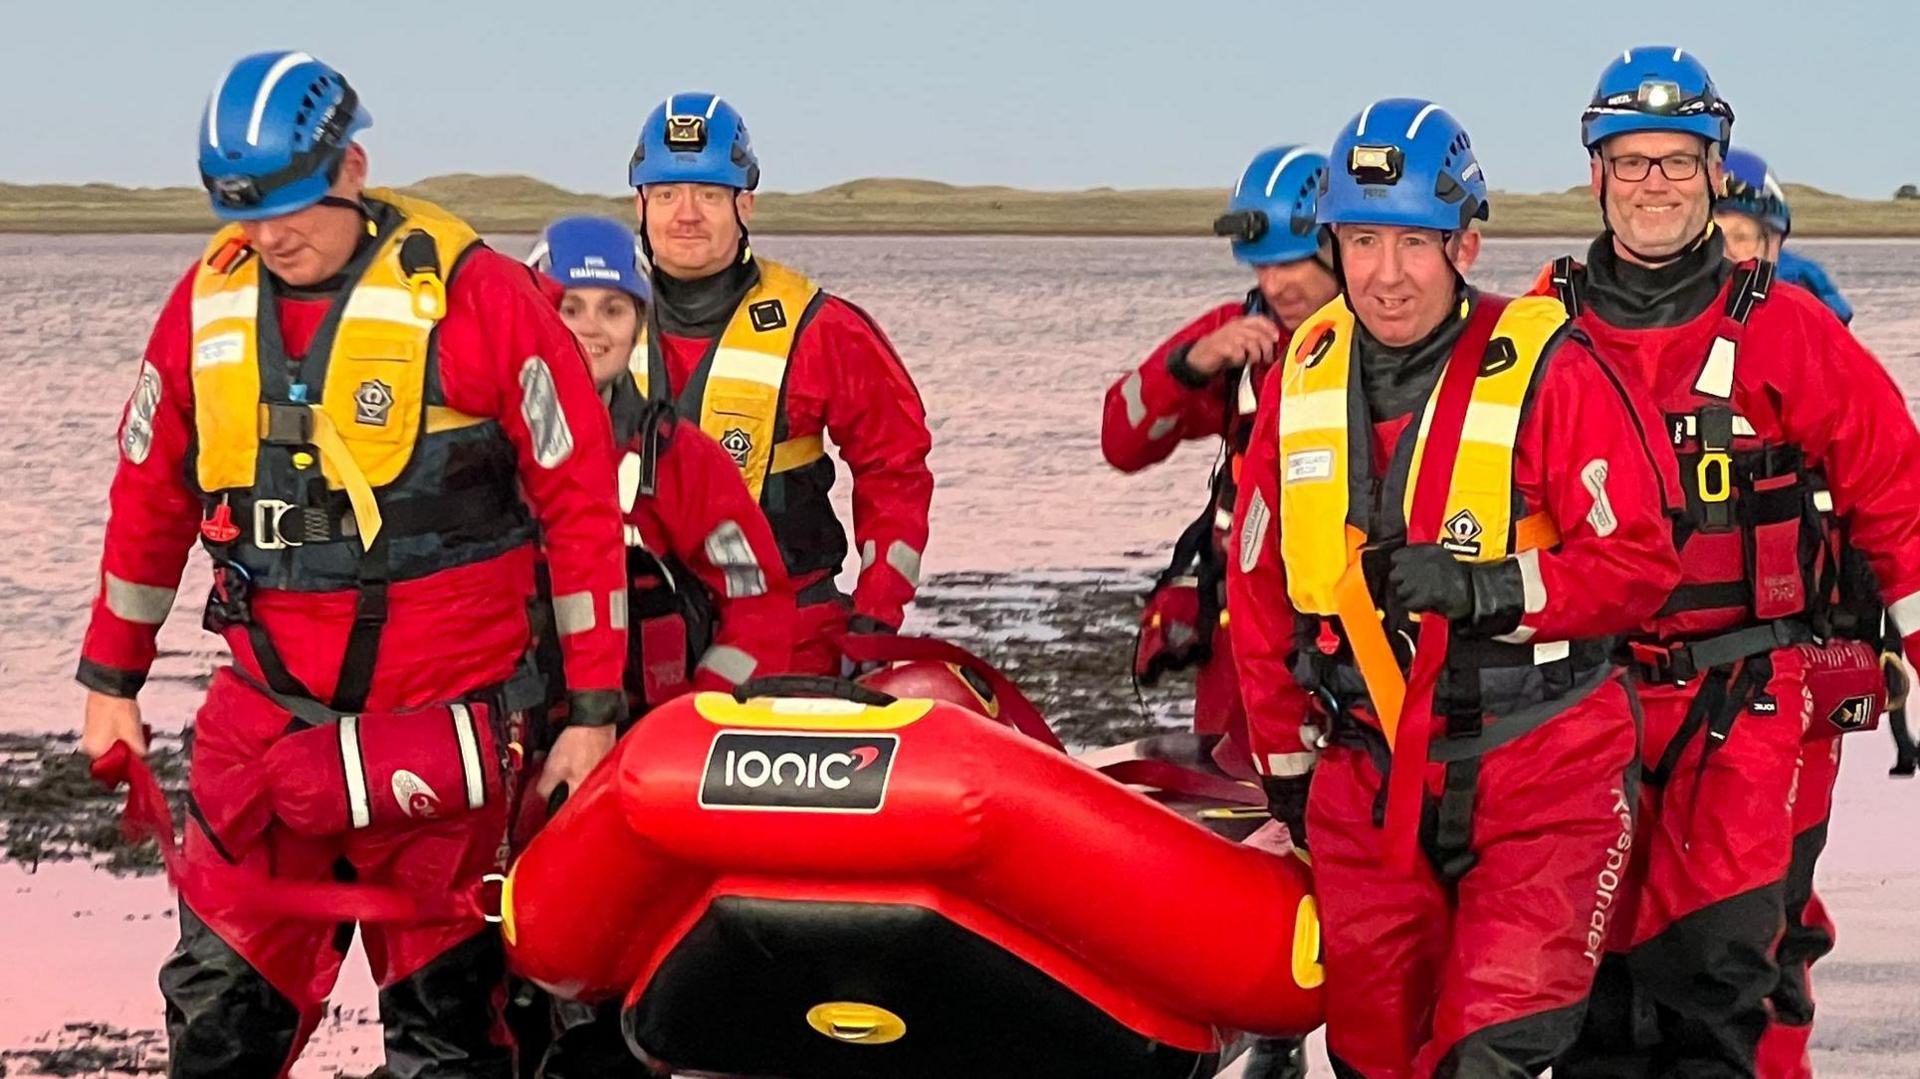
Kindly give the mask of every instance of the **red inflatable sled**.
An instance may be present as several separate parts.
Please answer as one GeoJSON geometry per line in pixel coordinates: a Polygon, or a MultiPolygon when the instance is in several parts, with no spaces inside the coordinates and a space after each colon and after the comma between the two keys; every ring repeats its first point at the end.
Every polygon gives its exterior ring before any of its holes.
{"type": "Polygon", "coordinates": [[[623,996],[627,1040],[653,1062],[686,1074],[817,1079],[1020,1076],[1153,1079],[1210,1075],[1220,1051],[1236,1034],[1299,1035],[1320,1024],[1318,924],[1304,862],[1237,845],[1126,784],[1153,781],[1123,771],[1124,783],[1071,758],[1005,713],[993,720],[951,702],[895,697],[852,683],[769,682],[776,691],[829,691],[833,696],[686,696],[646,716],[528,848],[512,870],[503,901],[504,927],[513,967],[560,995],[589,1001],[623,996]]]}

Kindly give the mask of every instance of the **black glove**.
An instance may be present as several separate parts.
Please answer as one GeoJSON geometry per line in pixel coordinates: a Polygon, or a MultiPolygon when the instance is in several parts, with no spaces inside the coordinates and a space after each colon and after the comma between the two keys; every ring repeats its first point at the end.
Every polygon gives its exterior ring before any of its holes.
{"type": "Polygon", "coordinates": [[[1490,563],[1465,563],[1437,544],[1402,547],[1391,555],[1390,584],[1399,607],[1411,613],[1435,612],[1477,637],[1496,637],[1516,629],[1524,613],[1524,581],[1517,563],[1512,558],[1490,563]]]}
{"type": "Polygon", "coordinates": [[[1287,827],[1293,845],[1302,850],[1307,849],[1306,808],[1312,773],[1285,777],[1261,776],[1261,784],[1267,798],[1270,816],[1287,827]]]}

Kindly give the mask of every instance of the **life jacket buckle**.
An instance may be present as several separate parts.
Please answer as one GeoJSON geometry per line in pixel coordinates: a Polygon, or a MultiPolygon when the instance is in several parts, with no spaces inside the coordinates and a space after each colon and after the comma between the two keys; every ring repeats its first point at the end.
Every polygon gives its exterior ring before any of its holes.
{"type": "Polygon", "coordinates": [[[437,322],[446,316],[446,287],[437,273],[421,272],[409,275],[407,282],[411,295],[413,315],[425,321],[437,322]]]}
{"type": "Polygon", "coordinates": [[[275,499],[260,499],[253,502],[253,542],[255,547],[262,550],[280,550],[303,545],[303,541],[286,537],[281,528],[284,517],[296,508],[292,503],[275,499]]]}

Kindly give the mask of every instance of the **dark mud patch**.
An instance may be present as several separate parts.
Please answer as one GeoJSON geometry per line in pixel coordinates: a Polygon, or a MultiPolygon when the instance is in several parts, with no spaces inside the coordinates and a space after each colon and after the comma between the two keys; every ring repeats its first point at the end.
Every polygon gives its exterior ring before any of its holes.
{"type": "Polygon", "coordinates": [[[98,1023],[70,1023],[56,1031],[50,1032],[19,1048],[0,1051],[0,1074],[9,1077],[52,1077],[160,1075],[166,1072],[165,1038],[159,1031],[129,1031],[98,1023]]]}
{"type": "MultiPolygon", "coordinates": [[[[1022,687],[1069,744],[1084,746],[1110,745],[1191,720],[1191,680],[1175,676],[1144,696],[1137,694],[1129,672],[1137,620],[1148,581],[1138,572],[1114,569],[1061,573],[953,573],[934,576],[921,589],[908,631],[947,638],[997,664],[1022,687]]],[[[91,780],[73,734],[0,733],[0,858],[33,867],[43,862],[86,860],[113,874],[157,873],[159,854],[152,844],[129,845],[118,830],[121,795],[107,793],[91,780]]],[[[174,800],[176,820],[184,818],[185,759],[178,737],[157,737],[149,761],[174,800]]]]}
{"type": "MultiPolygon", "coordinates": [[[[92,780],[74,734],[31,734],[0,732],[0,857],[33,868],[44,862],[86,860],[115,875],[152,873],[160,869],[159,851],[151,844],[129,844],[120,833],[118,818],[123,795],[108,792],[92,780]]],[[[149,762],[175,804],[176,816],[183,805],[186,767],[178,738],[162,736],[155,738],[149,762]]]]}

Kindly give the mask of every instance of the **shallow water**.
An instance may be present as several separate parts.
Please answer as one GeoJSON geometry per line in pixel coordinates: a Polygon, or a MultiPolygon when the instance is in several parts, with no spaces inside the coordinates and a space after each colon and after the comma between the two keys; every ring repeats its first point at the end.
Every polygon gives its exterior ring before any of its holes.
{"type": "MultiPolygon", "coordinates": [[[[924,562],[929,574],[968,572],[943,587],[1019,617],[970,621],[1002,640],[1088,630],[1059,582],[1089,569],[1146,573],[1201,502],[1213,450],[1195,446],[1146,474],[1125,478],[1103,464],[1097,443],[1104,388],[1189,317],[1245,291],[1246,277],[1208,240],[770,238],[760,245],[772,257],[794,262],[867,309],[890,334],[921,388],[935,433],[933,538],[924,562]],[[1013,581],[1000,573],[1042,571],[1013,581]]],[[[154,313],[199,248],[197,237],[0,237],[0,459],[9,469],[0,504],[0,622],[8,632],[0,664],[0,730],[52,730],[76,723],[80,694],[70,677],[94,582],[117,421],[154,313]]],[[[1821,1065],[1848,1076],[1894,1075],[1920,1051],[1913,1002],[1920,987],[1920,841],[1909,824],[1920,790],[1881,779],[1882,741],[1857,738],[1840,794],[1835,840],[1821,877],[1843,924],[1839,951],[1822,969],[1821,1065]]],[[[139,1032],[159,1025],[152,973],[168,944],[167,897],[155,880],[123,881],[71,866],[29,877],[5,868],[6,918],[0,920],[0,1050],[17,1047],[65,1023],[96,1019],[139,1032]]],[[[1920,242],[1811,242],[1795,245],[1826,262],[1857,308],[1857,329],[1907,387],[1920,387],[1920,242]]],[[[197,556],[190,566],[144,705],[156,726],[178,727],[219,650],[197,627],[206,570],[197,556]]],[[[1578,247],[1570,241],[1489,241],[1475,283],[1501,290],[1523,289],[1546,259],[1578,247]]],[[[336,1024],[303,1074],[370,1068],[375,1041],[351,1021],[336,1024]]],[[[1124,641],[1114,635],[1113,671],[1124,671],[1124,641]]],[[[350,1010],[371,999],[363,990],[342,996],[350,1010]]],[[[517,255],[527,239],[505,237],[498,246],[517,255]]]]}

